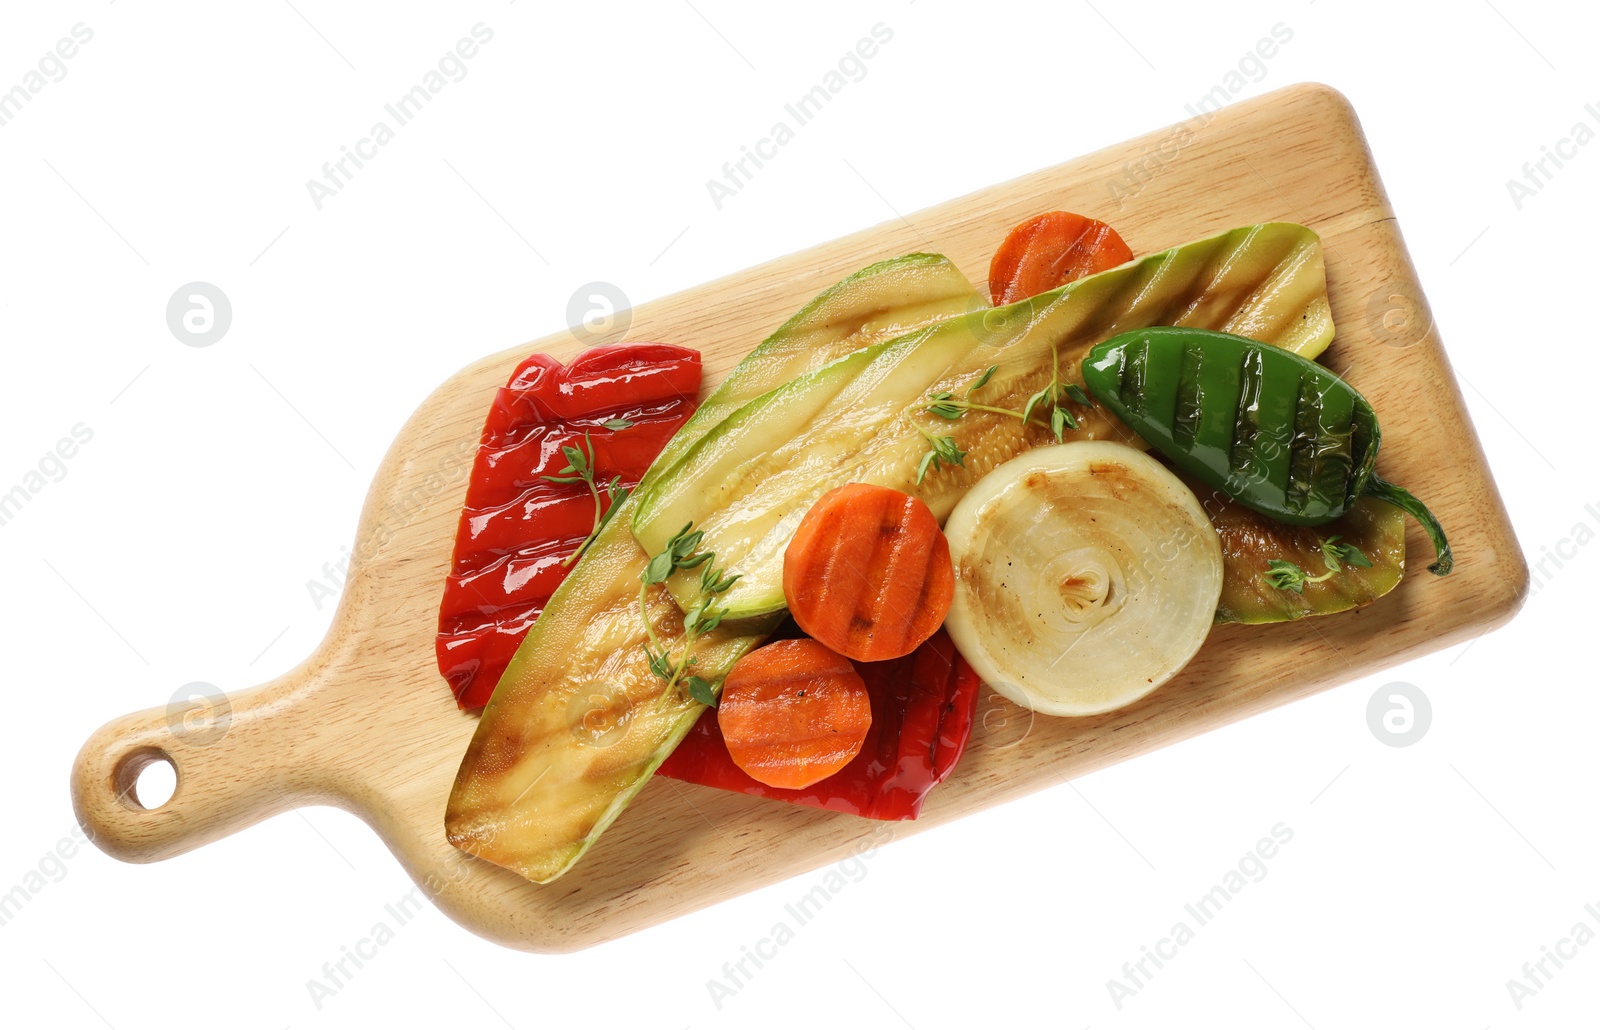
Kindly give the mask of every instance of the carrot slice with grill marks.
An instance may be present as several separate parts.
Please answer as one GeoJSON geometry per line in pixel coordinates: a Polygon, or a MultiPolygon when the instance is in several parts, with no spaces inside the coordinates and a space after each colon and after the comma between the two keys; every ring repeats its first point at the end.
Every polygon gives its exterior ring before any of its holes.
{"type": "Polygon", "coordinates": [[[999,306],[1039,294],[1084,277],[1117,266],[1132,259],[1131,250],[1112,227],[1102,222],[1069,212],[1052,211],[1034,217],[1020,224],[1007,236],[993,257],[988,281],[994,305],[999,306]]]}
{"type": "Polygon", "coordinates": [[[955,587],[948,543],[924,501],[886,487],[855,483],[841,486],[823,495],[804,516],[785,554],[784,591],[790,612],[804,632],[831,649],[858,661],[879,661],[905,656],[938,630],[948,611],[955,587]]]}
{"type": "Polygon", "coordinates": [[[772,787],[801,790],[843,769],[859,752],[871,724],[871,702],[865,683],[849,660],[811,639],[783,640],[757,649],[738,661],[725,679],[717,717],[731,759],[749,776],[772,787]]]}

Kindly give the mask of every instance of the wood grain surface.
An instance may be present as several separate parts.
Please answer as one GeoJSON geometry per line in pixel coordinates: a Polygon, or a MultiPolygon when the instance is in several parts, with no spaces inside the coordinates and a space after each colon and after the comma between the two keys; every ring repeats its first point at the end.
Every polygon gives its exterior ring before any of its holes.
{"type": "Polygon", "coordinates": [[[442,911],[476,933],[515,948],[556,952],[586,947],[835,861],[856,850],[931,827],[1472,637],[1511,618],[1526,593],[1527,572],[1353,111],[1336,91],[1308,85],[1289,88],[994,187],[637,308],[626,337],[701,347],[708,389],[770,331],[826,286],[872,261],[917,250],[945,253],[976,283],[984,282],[992,250],[1014,224],[1039,211],[1069,209],[1111,221],[1139,255],[1247,224],[1277,219],[1303,222],[1322,235],[1337,339],[1323,359],[1371,399],[1384,425],[1381,472],[1423,497],[1450,532],[1458,563],[1447,580],[1424,573],[1432,549],[1414,522],[1408,528],[1409,575],[1392,594],[1358,612],[1268,627],[1220,626],[1179,677],[1132,707],[1090,719],[1039,718],[990,696],[968,753],[914,823],[883,824],[656,778],[571,874],[543,887],[450,848],[442,831],[446,798],[476,717],[458,712],[433,660],[436,616],[473,452],[492,394],[519,360],[537,348],[568,359],[580,346],[568,332],[481,360],[457,373],[425,401],[400,432],[376,475],[359,524],[351,575],[328,637],[308,661],[272,682],[186,714],[158,708],[112,721],[86,741],[71,775],[77,817],[100,848],[130,862],[175,856],[294,806],[323,804],[348,809],[370,824],[442,911]],[[142,765],[164,756],[177,768],[177,788],[166,805],[146,811],[128,790],[142,765]]]}

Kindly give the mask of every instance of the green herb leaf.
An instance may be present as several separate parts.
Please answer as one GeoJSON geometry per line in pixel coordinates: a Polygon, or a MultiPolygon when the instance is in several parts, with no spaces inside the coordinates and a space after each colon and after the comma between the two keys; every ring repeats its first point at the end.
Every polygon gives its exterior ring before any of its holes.
{"type": "Polygon", "coordinates": [[[580,545],[563,561],[562,566],[569,566],[578,560],[605,526],[620,500],[626,497],[629,491],[620,487],[621,475],[613,477],[606,490],[613,502],[608,510],[604,503],[594,478],[592,438],[586,430],[583,447],[563,446],[562,451],[568,464],[555,475],[541,475],[545,481],[566,485],[581,483],[588,485],[595,507],[592,528],[580,545]]]}
{"type": "Polygon", "coordinates": [[[965,409],[954,404],[948,403],[941,403],[930,406],[925,410],[939,417],[949,420],[955,420],[961,418],[965,409]]]}
{"type": "Polygon", "coordinates": [[[1057,443],[1063,442],[1063,434],[1070,417],[1065,408],[1057,407],[1052,410],[1051,419],[1051,430],[1057,443]]]}
{"type": "Polygon", "coordinates": [[[611,502],[601,517],[593,536],[599,536],[599,531],[605,528],[622,504],[631,495],[631,487],[617,487],[620,477],[614,479],[607,492],[611,502]]]}
{"type": "Polygon", "coordinates": [[[643,582],[647,585],[654,585],[664,583],[673,571],[673,559],[670,551],[663,551],[651,559],[643,575],[643,582]]]}
{"type": "Polygon", "coordinates": [[[710,561],[713,557],[712,552],[701,552],[689,557],[677,560],[675,563],[676,568],[686,570],[695,568],[706,562],[710,561]]]}
{"type": "Polygon", "coordinates": [[[1303,569],[1291,562],[1278,559],[1273,559],[1268,561],[1268,570],[1263,576],[1269,584],[1277,589],[1297,593],[1303,593],[1303,589],[1308,577],[1303,569]]]}
{"type": "Polygon", "coordinates": [[[662,694],[661,704],[681,695],[672,690],[682,679],[691,696],[705,704],[714,705],[714,693],[709,682],[700,677],[686,674],[699,660],[694,650],[699,638],[715,629],[728,614],[726,607],[715,604],[713,598],[729,589],[740,577],[719,572],[715,567],[713,553],[696,550],[704,537],[703,531],[694,531],[690,522],[671,538],[664,550],[652,557],[643,573],[638,603],[649,641],[644,645],[653,673],[667,681],[669,689],[662,694]],[[682,624],[683,655],[674,665],[657,636],[649,614],[646,591],[648,584],[665,582],[675,571],[703,566],[700,578],[701,598],[685,612],[682,624]],[[661,648],[659,655],[651,645],[661,648]]]}
{"type": "Polygon", "coordinates": [[[571,446],[562,446],[562,452],[568,463],[568,468],[562,472],[577,472],[582,473],[589,470],[588,456],[579,448],[571,446]]]}
{"type": "Polygon", "coordinates": [[[1353,568],[1372,568],[1372,561],[1358,548],[1354,544],[1340,543],[1340,537],[1336,535],[1327,538],[1321,545],[1324,562],[1332,572],[1340,571],[1340,563],[1353,568]]]}
{"type": "Polygon", "coordinates": [[[1351,567],[1364,568],[1373,568],[1373,562],[1361,551],[1353,545],[1346,544],[1340,546],[1340,555],[1342,560],[1351,567]]]}
{"type": "Polygon", "coordinates": [[[717,700],[711,684],[703,678],[698,676],[689,676],[686,681],[689,695],[696,701],[710,707],[716,707],[717,700]]]}
{"type": "Polygon", "coordinates": [[[939,460],[964,467],[964,459],[967,452],[958,448],[951,436],[935,437],[933,445],[939,460]]]}
{"type": "Polygon", "coordinates": [[[923,481],[926,474],[933,463],[937,461],[937,454],[931,449],[922,455],[922,458],[919,463],[916,479],[916,483],[920,485],[923,481]]]}
{"type": "Polygon", "coordinates": [[[968,395],[972,393],[988,384],[996,372],[998,367],[997,365],[991,365],[980,376],[967,390],[968,395]]]}
{"type": "Polygon", "coordinates": [[[673,556],[675,560],[683,560],[694,554],[703,538],[703,531],[689,532],[691,526],[687,526],[670,541],[668,550],[673,556]]]}
{"type": "Polygon", "coordinates": [[[1048,400],[1052,391],[1053,384],[1030,396],[1026,403],[1021,415],[1022,420],[1025,424],[1030,420],[1032,412],[1039,404],[1048,400]]]}
{"type": "Polygon", "coordinates": [[[1069,383],[1064,386],[1063,391],[1070,400],[1084,406],[1092,406],[1093,402],[1092,400],[1082,387],[1074,383],[1069,383]]]}
{"type": "Polygon", "coordinates": [[[652,650],[649,645],[643,645],[648,658],[649,667],[652,673],[661,679],[670,680],[673,674],[673,669],[668,656],[665,652],[657,653],[652,650]]]}
{"type": "Polygon", "coordinates": [[[624,418],[612,418],[601,423],[602,427],[615,431],[625,430],[634,426],[633,422],[624,418]]]}

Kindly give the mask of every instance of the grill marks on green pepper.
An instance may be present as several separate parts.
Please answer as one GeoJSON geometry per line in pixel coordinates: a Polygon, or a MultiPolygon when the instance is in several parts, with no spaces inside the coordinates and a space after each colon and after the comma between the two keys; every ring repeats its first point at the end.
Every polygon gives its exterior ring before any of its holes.
{"type": "Polygon", "coordinates": [[[1184,470],[1257,512],[1292,525],[1319,526],[1342,516],[1363,494],[1389,502],[1415,517],[1428,532],[1437,553],[1429,571],[1445,576],[1454,562],[1442,528],[1420,500],[1376,475],[1374,466],[1381,435],[1369,402],[1330,370],[1284,350],[1241,337],[1198,329],[1159,327],[1122,334],[1091,349],[1082,369],[1088,389],[1144,438],[1184,470]]]}
{"type": "Polygon", "coordinates": [[[1311,502],[1317,455],[1322,403],[1316,384],[1310,377],[1302,375],[1297,393],[1294,420],[1294,434],[1290,444],[1290,454],[1286,500],[1291,510],[1303,513],[1311,502]]]}
{"type": "Polygon", "coordinates": [[[1187,345],[1182,349],[1181,367],[1175,404],[1174,425],[1174,435],[1176,440],[1185,446],[1193,447],[1197,439],[1204,399],[1200,376],[1203,359],[1203,351],[1199,346],[1187,345]]]}
{"type": "Polygon", "coordinates": [[[1229,470],[1232,475],[1242,479],[1263,473],[1261,458],[1261,395],[1263,374],[1261,356],[1253,352],[1246,352],[1241,359],[1239,376],[1240,388],[1233,426],[1233,440],[1229,470]]]}
{"type": "Polygon", "coordinates": [[[1291,467],[1304,476],[1304,480],[1293,479],[1291,498],[1301,512],[1306,511],[1315,498],[1345,495],[1345,509],[1358,497],[1347,492],[1355,481],[1351,445],[1356,396],[1353,391],[1329,389],[1318,376],[1304,375],[1302,379],[1302,413],[1315,412],[1297,420],[1297,431],[1291,454],[1291,467]]]}
{"type": "Polygon", "coordinates": [[[1128,348],[1124,355],[1120,371],[1119,393],[1131,412],[1142,414],[1147,410],[1147,400],[1146,396],[1149,356],[1148,349],[1141,341],[1134,341],[1128,348]]]}

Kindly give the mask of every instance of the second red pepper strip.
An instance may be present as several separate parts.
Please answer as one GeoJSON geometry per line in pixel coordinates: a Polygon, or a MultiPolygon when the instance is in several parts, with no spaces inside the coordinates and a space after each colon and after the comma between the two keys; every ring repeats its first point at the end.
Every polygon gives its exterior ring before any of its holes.
{"type": "Polygon", "coordinates": [[[853,664],[866,683],[872,706],[872,724],[859,754],[840,771],[806,788],[795,790],[770,787],[752,778],[733,763],[719,728],[715,709],[707,709],[685,739],[660,767],[658,774],[688,782],[882,820],[915,819],[927,794],[953,770],[963,753],[971,733],[981,680],[958,654],[948,636],[941,630],[909,655],[889,661],[853,664]]]}

